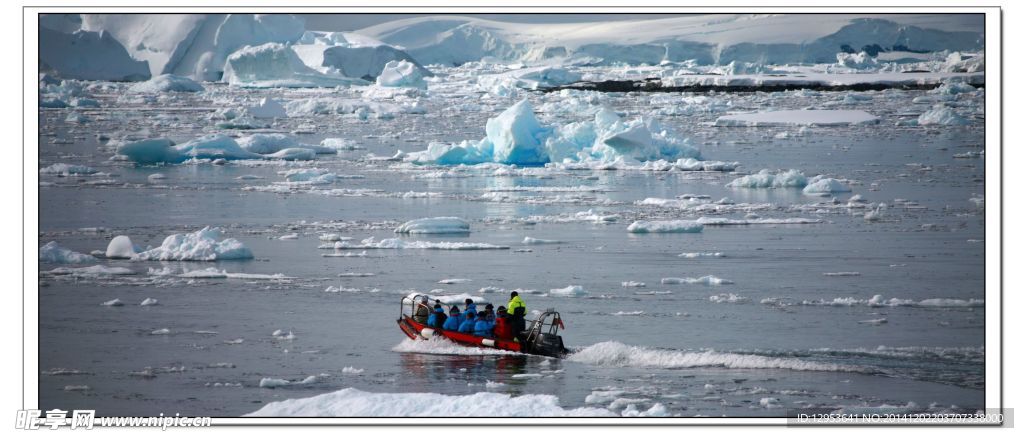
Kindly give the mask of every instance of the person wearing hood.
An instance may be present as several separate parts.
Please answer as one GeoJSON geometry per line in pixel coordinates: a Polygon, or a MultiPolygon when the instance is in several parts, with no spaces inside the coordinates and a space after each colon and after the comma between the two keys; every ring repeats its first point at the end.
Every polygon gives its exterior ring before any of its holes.
{"type": "Polygon", "coordinates": [[[512,291],[510,295],[510,300],[507,306],[507,312],[509,315],[512,334],[516,336],[526,329],[525,324],[526,307],[524,302],[517,291],[512,291]]]}
{"type": "Polygon", "coordinates": [[[414,312],[413,319],[416,322],[422,324],[427,324],[428,318],[431,312],[431,310],[428,304],[428,298],[425,296],[421,296],[420,302],[416,304],[416,308],[414,312]]]}
{"type": "Polygon", "coordinates": [[[466,298],[464,304],[465,304],[464,311],[467,314],[471,312],[475,314],[477,313],[476,305],[475,305],[473,300],[469,298],[466,298]]]}
{"type": "Polygon", "coordinates": [[[428,326],[436,328],[441,328],[445,322],[448,317],[445,315],[443,307],[439,304],[435,304],[433,311],[428,318],[427,323],[428,326]]]}
{"type": "Polygon", "coordinates": [[[481,315],[483,316],[478,317],[474,327],[474,335],[478,336],[487,337],[492,337],[493,335],[494,323],[491,316],[485,312],[481,315]]]}
{"type": "Polygon", "coordinates": [[[510,339],[513,337],[511,324],[504,306],[499,306],[497,310],[497,316],[494,321],[494,336],[501,339],[510,339]]]}
{"type": "Polygon", "coordinates": [[[444,323],[442,329],[448,331],[458,331],[459,327],[463,321],[463,317],[461,316],[459,308],[456,306],[452,306],[449,312],[449,316],[444,323]]]}
{"type": "Polygon", "coordinates": [[[467,311],[464,321],[458,326],[458,331],[462,333],[472,334],[474,330],[476,321],[475,318],[475,312],[471,311],[467,311]]]}

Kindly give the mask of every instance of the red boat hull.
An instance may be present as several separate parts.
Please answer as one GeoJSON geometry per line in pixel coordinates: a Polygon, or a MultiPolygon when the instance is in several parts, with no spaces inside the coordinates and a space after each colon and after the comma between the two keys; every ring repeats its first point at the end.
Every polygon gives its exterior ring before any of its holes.
{"type": "Polygon", "coordinates": [[[397,321],[400,328],[410,339],[428,339],[432,337],[439,336],[461,345],[476,347],[496,349],[515,352],[523,352],[522,345],[518,342],[507,339],[490,338],[472,335],[470,334],[427,327],[426,325],[419,323],[407,316],[404,316],[397,321]]]}

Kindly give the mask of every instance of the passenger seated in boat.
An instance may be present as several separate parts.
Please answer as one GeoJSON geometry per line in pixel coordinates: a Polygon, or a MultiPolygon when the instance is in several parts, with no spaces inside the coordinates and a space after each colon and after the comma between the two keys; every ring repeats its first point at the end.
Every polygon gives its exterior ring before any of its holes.
{"type": "Polygon", "coordinates": [[[476,336],[489,337],[493,336],[494,323],[491,316],[485,310],[477,320],[474,327],[474,333],[476,336]]]}
{"type": "Polygon", "coordinates": [[[476,319],[475,318],[475,312],[467,310],[465,320],[459,325],[458,332],[472,334],[475,328],[476,319]]]}
{"type": "Polygon", "coordinates": [[[449,312],[449,316],[442,326],[443,330],[450,331],[458,331],[459,327],[463,321],[463,317],[461,316],[459,308],[456,306],[452,306],[449,312]]]}
{"type": "Polygon", "coordinates": [[[439,304],[435,304],[433,313],[428,317],[427,324],[428,326],[436,328],[442,328],[448,316],[445,315],[443,307],[439,304]]]}
{"type": "Polygon", "coordinates": [[[497,316],[494,321],[494,334],[495,338],[508,339],[512,337],[512,329],[506,310],[504,306],[499,306],[497,310],[497,316]]]}
{"type": "Polygon", "coordinates": [[[416,304],[416,309],[413,316],[414,321],[421,324],[426,324],[431,311],[428,305],[428,297],[422,296],[420,302],[416,304]]]}
{"type": "Polygon", "coordinates": [[[466,314],[471,313],[469,312],[477,313],[476,305],[474,303],[472,299],[467,298],[464,302],[465,306],[464,310],[466,314]]]}

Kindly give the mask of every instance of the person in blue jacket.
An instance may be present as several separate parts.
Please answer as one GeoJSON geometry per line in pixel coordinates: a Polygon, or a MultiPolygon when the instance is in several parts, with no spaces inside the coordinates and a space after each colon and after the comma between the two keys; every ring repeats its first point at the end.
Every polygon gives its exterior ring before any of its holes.
{"type": "Polygon", "coordinates": [[[475,316],[475,312],[471,311],[467,311],[465,319],[459,326],[458,331],[464,333],[472,334],[475,328],[475,322],[476,324],[475,316]]]}
{"type": "Polygon", "coordinates": [[[468,298],[466,299],[465,300],[465,306],[464,310],[466,314],[471,313],[469,312],[477,313],[476,305],[474,303],[472,299],[468,298]]]}
{"type": "Polygon", "coordinates": [[[461,316],[459,308],[456,306],[452,306],[449,312],[449,316],[443,325],[443,330],[450,331],[457,331],[463,320],[463,317],[461,316]]]}
{"type": "Polygon", "coordinates": [[[493,337],[493,333],[494,323],[489,314],[488,315],[485,311],[484,314],[476,319],[477,321],[474,326],[474,335],[479,336],[489,337],[493,337]]]}
{"type": "Polygon", "coordinates": [[[427,323],[428,326],[436,328],[442,328],[447,318],[445,314],[443,309],[440,304],[435,304],[433,311],[428,318],[427,323]]]}

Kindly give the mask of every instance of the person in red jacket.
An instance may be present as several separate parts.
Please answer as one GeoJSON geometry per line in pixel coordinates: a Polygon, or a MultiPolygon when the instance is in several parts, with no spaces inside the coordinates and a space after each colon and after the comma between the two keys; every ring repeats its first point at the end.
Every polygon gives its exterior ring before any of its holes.
{"type": "Polygon", "coordinates": [[[495,321],[494,334],[496,338],[504,339],[508,339],[512,338],[512,326],[508,318],[508,314],[504,306],[499,306],[497,310],[497,317],[495,321]]]}

